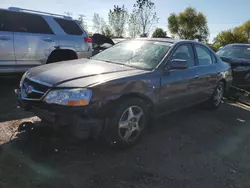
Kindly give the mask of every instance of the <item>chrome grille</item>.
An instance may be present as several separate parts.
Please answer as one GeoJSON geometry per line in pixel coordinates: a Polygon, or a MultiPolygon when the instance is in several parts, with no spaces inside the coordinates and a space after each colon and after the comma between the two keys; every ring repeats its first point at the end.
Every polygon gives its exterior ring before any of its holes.
{"type": "Polygon", "coordinates": [[[27,78],[25,78],[22,84],[21,89],[21,94],[23,99],[32,100],[40,100],[48,90],[49,88],[50,87],[41,84],[34,81],[32,81],[27,78]]]}

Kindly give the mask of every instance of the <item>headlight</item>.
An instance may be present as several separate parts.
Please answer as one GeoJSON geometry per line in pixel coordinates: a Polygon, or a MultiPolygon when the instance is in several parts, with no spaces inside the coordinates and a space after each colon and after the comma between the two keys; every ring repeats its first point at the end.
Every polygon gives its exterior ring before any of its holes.
{"type": "Polygon", "coordinates": [[[47,103],[52,104],[56,104],[68,106],[83,106],[88,105],[91,99],[92,93],[92,91],[88,89],[59,89],[55,90],[52,90],[45,96],[44,101],[47,103]]]}

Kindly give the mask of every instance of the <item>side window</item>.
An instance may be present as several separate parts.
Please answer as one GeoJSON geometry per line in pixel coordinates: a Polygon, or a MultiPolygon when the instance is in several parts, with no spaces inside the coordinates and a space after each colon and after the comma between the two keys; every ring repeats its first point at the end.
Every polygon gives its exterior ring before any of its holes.
{"type": "Polygon", "coordinates": [[[82,35],[83,33],[83,32],[79,26],[78,25],[78,24],[71,20],[62,19],[58,18],[54,18],[55,20],[60,26],[64,31],[66,33],[70,35],[82,35]]]}
{"type": "Polygon", "coordinates": [[[10,13],[9,11],[1,10],[0,11],[0,31],[11,31],[9,17],[10,17],[10,13]]]}
{"type": "Polygon", "coordinates": [[[191,45],[189,44],[182,44],[184,45],[180,45],[173,54],[171,58],[171,60],[176,59],[180,59],[187,60],[188,64],[188,68],[189,67],[195,66],[195,60],[193,50],[191,45]]]}
{"type": "Polygon", "coordinates": [[[39,15],[35,15],[26,13],[12,12],[11,15],[12,15],[11,18],[13,25],[13,31],[16,32],[34,33],[47,34],[53,34],[53,32],[45,20],[39,15]]]}
{"type": "Polygon", "coordinates": [[[207,48],[200,45],[195,45],[196,53],[197,51],[198,64],[201,65],[211,65],[213,63],[212,58],[210,52],[207,48]]]}

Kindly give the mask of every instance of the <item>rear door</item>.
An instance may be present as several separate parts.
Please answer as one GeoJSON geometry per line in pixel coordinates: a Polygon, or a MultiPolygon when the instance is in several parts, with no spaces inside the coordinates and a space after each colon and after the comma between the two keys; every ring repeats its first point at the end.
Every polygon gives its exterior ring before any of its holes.
{"type": "Polygon", "coordinates": [[[89,38],[86,37],[88,37],[87,34],[76,21],[72,20],[65,19],[61,18],[54,18],[54,19],[66,35],[62,35],[58,36],[59,42],[59,46],[64,49],[70,49],[76,52],[77,52],[78,58],[90,57],[92,55],[92,51],[91,49],[92,43],[86,43],[91,41],[84,41],[89,38]]]}
{"type": "Polygon", "coordinates": [[[15,70],[15,59],[13,41],[13,32],[11,31],[10,18],[9,20],[11,12],[9,11],[4,10],[0,10],[0,72],[14,72],[15,70]]]}
{"type": "Polygon", "coordinates": [[[168,61],[168,65],[174,59],[178,59],[187,60],[188,64],[188,68],[179,70],[168,70],[164,72],[161,78],[161,85],[160,102],[159,107],[157,110],[159,114],[167,113],[165,112],[176,110],[183,107],[188,106],[198,101],[195,97],[197,90],[195,83],[196,80],[200,78],[197,77],[198,68],[196,65],[194,53],[192,46],[188,43],[179,45],[168,61]]]}
{"type": "Polygon", "coordinates": [[[56,45],[55,35],[50,27],[43,17],[39,15],[32,14],[20,12],[13,12],[12,17],[14,36],[14,45],[17,67],[18,71],[23,71],[26,69],[36,65],[40,65],[45,63],[49,55],[54,49],[56,45]]]}
{"type": "Polygon", "coordinates": [[[216,58],[212,56],[214,55],[212,53],[206,46],[198,44],[194,44],[194,47],[197,59],[199,70],[198,75],[199,73],[199,82],[196,83],[196,84],[198,88],[198,92],[196,97],[200,100],[205,100],[211,97],[213,93],[217,83],[219,75],[219,71],[217,69],[216,62],[216,58]]]}

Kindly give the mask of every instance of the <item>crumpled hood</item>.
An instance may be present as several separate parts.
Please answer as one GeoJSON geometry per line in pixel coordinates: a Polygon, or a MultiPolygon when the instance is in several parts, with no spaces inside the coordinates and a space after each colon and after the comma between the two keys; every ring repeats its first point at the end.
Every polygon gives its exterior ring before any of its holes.
{"type": "Polygon", "coordinates": [[[110,78],[110,74],[114,75],[124,74],[125,71],[128,74],[134,74],[137,72],[141,72],[141,70],[136,69],[117,64],[102,62],[104,61],[100,61],[88,59],[79,59],[77,60],[67,61],[56,63],[40,66],[29,70],[26,75],[28,78],[42,82],[50,85],[55,86],[68,82],[72,82],[72,81],[86,78],[86,82],[88,79],[88,83],[83,83],[83,87],[87,85],[90,85],[96,82],[95,78],[98,76],[102,76],[102,80],[105,80],[105,76],[110,78]]]}
{"type": "Polygon", "coordinates": [[[219,58],[223,59],[221,60],[235,66],[239,65],[240,66],[250,66],[250,59],[238,58],[221,57],[219,58]]]}

